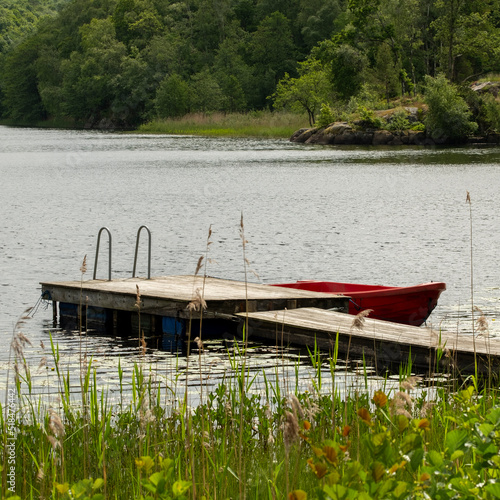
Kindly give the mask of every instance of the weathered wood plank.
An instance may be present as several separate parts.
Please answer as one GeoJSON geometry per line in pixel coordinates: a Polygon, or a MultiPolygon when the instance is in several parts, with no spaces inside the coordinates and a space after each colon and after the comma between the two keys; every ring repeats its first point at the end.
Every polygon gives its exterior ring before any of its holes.
{"type": "Polygon", "coordinates": [[[338,340],[340,352],[374,358],[383,364],[407,362],[410,358],[414,364],[423,367],[433,367],[439,350],[443,351],[442,363],[455,364],[459,371],[474,371],[474,359],[478,362],[480,371],[488,370],[493,362],[493,367],[500,367],[500,339],[493,339],[452,334],[448,332],[437,332],[429,328],[410,326],[366,318],[362,328],[353,327],[354,316],[342,313],[315,308],[303,308],[293,310],[247,313],[237,314],[243,319],[248,316],[250,335],[255,335],[279,342],[312,346],[315,342],[321,348],[331,350],[338,340]]]}

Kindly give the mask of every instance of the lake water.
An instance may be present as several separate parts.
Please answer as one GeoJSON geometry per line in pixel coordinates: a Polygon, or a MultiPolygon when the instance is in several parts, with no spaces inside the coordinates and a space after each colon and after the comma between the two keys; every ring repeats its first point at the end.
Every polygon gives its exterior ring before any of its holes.
{"type": "MultiPolygon", "coordinates": [[[[404,286],[430,281],[444,281],[448,285],[428,323],[471,334],[471,282],[475,303],[487,318],[490,335],[500,335],[500,268],[498,264],[499,232],[500,148],[392,148],[311,146],[275,140],[184,137],[0,127],[1,230],[0,247],[0,356],[3,388],[13,328],[23,310],[38,303],[41,281],[81,279],[80,267],[85,254],[90,268],[84,279],[92,278],[97,233],[102,226],[108,227],[113,237],[113,277],[131,277],[137,229],[146,224],[152,232],[152,275],[193,274],[199,257],[205,252],[209,226],[213,231],[207,273],[212,276],[244,280],[244,269],[239,226],[243,212],[251,281],[267,283],[312,279],[404,286]],[[474,274],[471,281],[471,247],[474,274]],[[472,203],[465,203],[468,190],[472,203]]],[[[51,333],[72,368],[81,341],[76,335],[52,327],[52,310],[40,302],[34,315],[23,328],[34,347],[26,347],[28,363],[44,380],[47,367],[37,368],[39,360],[45,356],[51,333]]],[[[137,355],[136,342],[94,336],[86,340],[104,382],[115,383],[117,357],[125,361],[137,355]]],[[[225,349],[216,346],[206,355],[207,379],[218,379],[227,368],[225,349]]],[[[259,370],[273,363],[273,352],[262,347],[251,356],[259,370]]],[[[178,369],[179,360],[152,349],[146,354],[153,364],[160,360],[178,369]]],[[[147,269],[145,236],[136,274],[145,276],[147,269]]],[[[107,278],[106,250],[102,249],[97,277],[107,278]]]]}

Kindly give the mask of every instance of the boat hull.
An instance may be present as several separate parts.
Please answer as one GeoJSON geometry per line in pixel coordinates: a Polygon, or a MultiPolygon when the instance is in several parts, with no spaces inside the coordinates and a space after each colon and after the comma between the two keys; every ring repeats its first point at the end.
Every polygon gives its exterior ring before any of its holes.
{"type": "Polygon", "coordinates": [[[312,281],[299,281],[295,283],[275,284],[274,286],[286,287],[319,292],[326,292],[345,295],[350,297],[349,308],[349,314],[355,315],[364,310],[371,309],[370,318],[417,326],[423,325],[436,306],[440,295],[447,288],[444,282],[431,282],[408,287],[394,287],[354,284],[310,280],[312,281]]]}

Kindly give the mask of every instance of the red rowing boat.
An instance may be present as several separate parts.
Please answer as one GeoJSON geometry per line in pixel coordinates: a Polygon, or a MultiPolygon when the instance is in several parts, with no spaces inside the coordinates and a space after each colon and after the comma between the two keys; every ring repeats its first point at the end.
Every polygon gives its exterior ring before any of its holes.
{"type": "Polygon", "coordinates": [[[320,281],[309,280],[286,284],[273,284],[277,286],[320,292],[325,292],[350,296],[349,307],[349,314],[357,315],[361,310],[372,309],[368,317],[378,319],[410,325],[419,326],[425,322],[436,306],[439,296],[446,288],[446,284],[442,282],[431,282],[408,287],[393,287],[320,281]]]}

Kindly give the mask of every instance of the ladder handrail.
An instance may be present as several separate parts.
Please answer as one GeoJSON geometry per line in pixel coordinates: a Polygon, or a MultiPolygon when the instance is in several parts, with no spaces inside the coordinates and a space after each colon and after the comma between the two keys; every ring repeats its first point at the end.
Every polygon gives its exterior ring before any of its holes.
{"type": "Polygon", "coordinates": [[[132,276],[133,278],[135,277],[137,260],[140,235],[142,229],[146,229],[148,233],[148,279],[152,278],[151,277],[151,231],[146,225],[142,225],[138,230],[136,239],[136,243],[134,260],[132,276]]]}
{"type": "Polygon", "coordinates": [[[103,230],[107,231],[109,238],[109,251],[108,274],[108,281],[111,281],[111,277],[112,255],[112,237],[110,232],[107,227],[102,227],[99,231],[97,239],[96,253],[95,257],[94,270],[93,279],[96,280],[96,275],[98,259],[100,240],[101,234],[103,230]]]}

